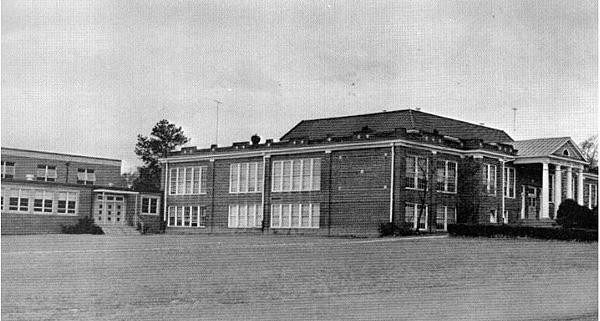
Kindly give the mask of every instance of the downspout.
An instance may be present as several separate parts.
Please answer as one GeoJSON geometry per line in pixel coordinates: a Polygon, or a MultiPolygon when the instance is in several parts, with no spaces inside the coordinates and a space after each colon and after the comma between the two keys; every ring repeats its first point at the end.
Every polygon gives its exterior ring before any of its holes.
{"type": "Polygon", "coordinates": [[[171,226],[169,224],[169,220],[167,216],[168,215],[167,210],[167,199],[169,183],[168,178],[169,169],[168,166],[168,162],[165,162],[165,179],[164,190],[163,219],[167,221],[167,226],[171,226]]]}
{"type": "Polygon", "coordinates": [[[215,191],[216,163],[216,159],[212,159],[212,175],[211,204],[211,210],[209,219],[210,229],[211,230],[209,230],[212,235],[213,231],[214,219],[215,203],[215,191]]]}
{"type": "Polygon", "coordinates": [[[263,187],[261,198],[261,207],[262,215],[261,228],[261,232],[264,233],[265,226],[265,193],[267,180],[266,177],[266,156],[267,155],[263,156],[263,174],[262,172],[263,178],[263,184],[262,189],[263,187]]]}
{"type": "Polygon", "coordinates": [[[331,236],[331,222],[332,222],[331,218],[332,206],[331,202],[332,184],[332,164],[333,160],[332,153],[333,152],[329,151],[329,163],[328,184],[328,236],[331,236]]]}
{"type": "Polygon", "coordinates": [[[394,188],[395,166],[395,145],[393,142],[391,145],[391,173],[390,194],[389,215],[389,222],[393,224],[393,212],[394,206],[393,208],[394,196],[394,188]]]}
{"type": "Polygon", "coordinates": [[[505,184],[507,190],[510,186],[506,185],[506,181],[505,166],[506,161],[505,159],[501,159],[502,167],[502,189],[501,194],[502,192],[501,205],[502,211],[501,213],[503,221],[502,223],[504,224],[508,223],[508,215],[506,215],[506,220],[505,217],[505,184]]]}

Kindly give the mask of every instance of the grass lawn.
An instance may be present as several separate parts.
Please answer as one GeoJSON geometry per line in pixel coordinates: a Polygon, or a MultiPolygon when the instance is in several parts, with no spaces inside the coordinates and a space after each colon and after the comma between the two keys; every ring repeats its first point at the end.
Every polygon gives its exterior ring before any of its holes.
{"type": "Polygon", "coordinates": [[[277,236],[190,236],[160,235],[124,237],[69,235],[46,235],[42,236],[3,236],[1,246],[2,320],[341,320],[598,320],[598,244],[530,240],[462,238],[354,239],[277,236]]]}

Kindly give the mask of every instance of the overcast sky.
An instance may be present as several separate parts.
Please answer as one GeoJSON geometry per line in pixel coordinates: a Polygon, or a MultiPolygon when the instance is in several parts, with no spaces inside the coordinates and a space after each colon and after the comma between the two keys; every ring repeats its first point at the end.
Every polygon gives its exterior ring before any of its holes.
{"type": "Polygon", "coordinates": [[[219,144],[248,140],[252,134],[278,139],[300,120],[411,108],[503,129],[515,139],[570,136],[578,143],[598,131],[598,9],[596,1],[210,1],[44,1],[2,0],[2,99],[1,122],[2,146],[123,159],[126,167],[139,164],[133,151],[138,133],[148,135],[156,122],[163,118],[182,127],[194,146],[207,147],[215,140],[216,104],[212,99],[224,102],[219,109],[219,144]],[[513,132],[513,109],[517,108],[516,132],[513,132]]]}

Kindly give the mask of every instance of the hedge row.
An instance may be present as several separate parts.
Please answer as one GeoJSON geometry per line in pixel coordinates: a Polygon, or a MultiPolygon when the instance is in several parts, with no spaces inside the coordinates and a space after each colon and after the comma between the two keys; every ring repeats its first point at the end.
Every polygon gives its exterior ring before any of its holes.
{"type": "Polygon", "coordinates": [[[525,237],[548,240],[562,240],[586,242],[598,242],[598,231],[596,230],[569,228],[553,228],[522,226],[500,225],[484,225],[462,224],[448,224],[448,234],[455,236],[484,237],[507,237],[511,238],[520,237],[525,237]]]}
{"type": "Polygon", "coordinates": [[[101,228],[95,224],[93,218],[85,216],[87,217],[80,218],[78,223],[74,225],[61,225],[61,232],[64,234],[104,234],[101,228]]]}

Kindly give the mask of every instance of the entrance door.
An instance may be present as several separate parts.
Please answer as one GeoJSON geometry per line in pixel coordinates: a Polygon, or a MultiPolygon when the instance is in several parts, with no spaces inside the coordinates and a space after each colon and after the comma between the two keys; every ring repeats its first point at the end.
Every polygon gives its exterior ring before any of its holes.
{"type": "Polygon", "coordinates": [[[94,210],[94,216],[97,223],[108,224],[125,224],[125,201],[123,195],[105,194],[99,194],[96,198],[96,202],[94,210]]]}
{"type": "Polygon", "coordinates": [[[537,195],[537,188],[535,187],[527,186],[526,189],[526,206],[527,218],[530,219],[536,219],[537,217],[538,200],[537,195]]]}

